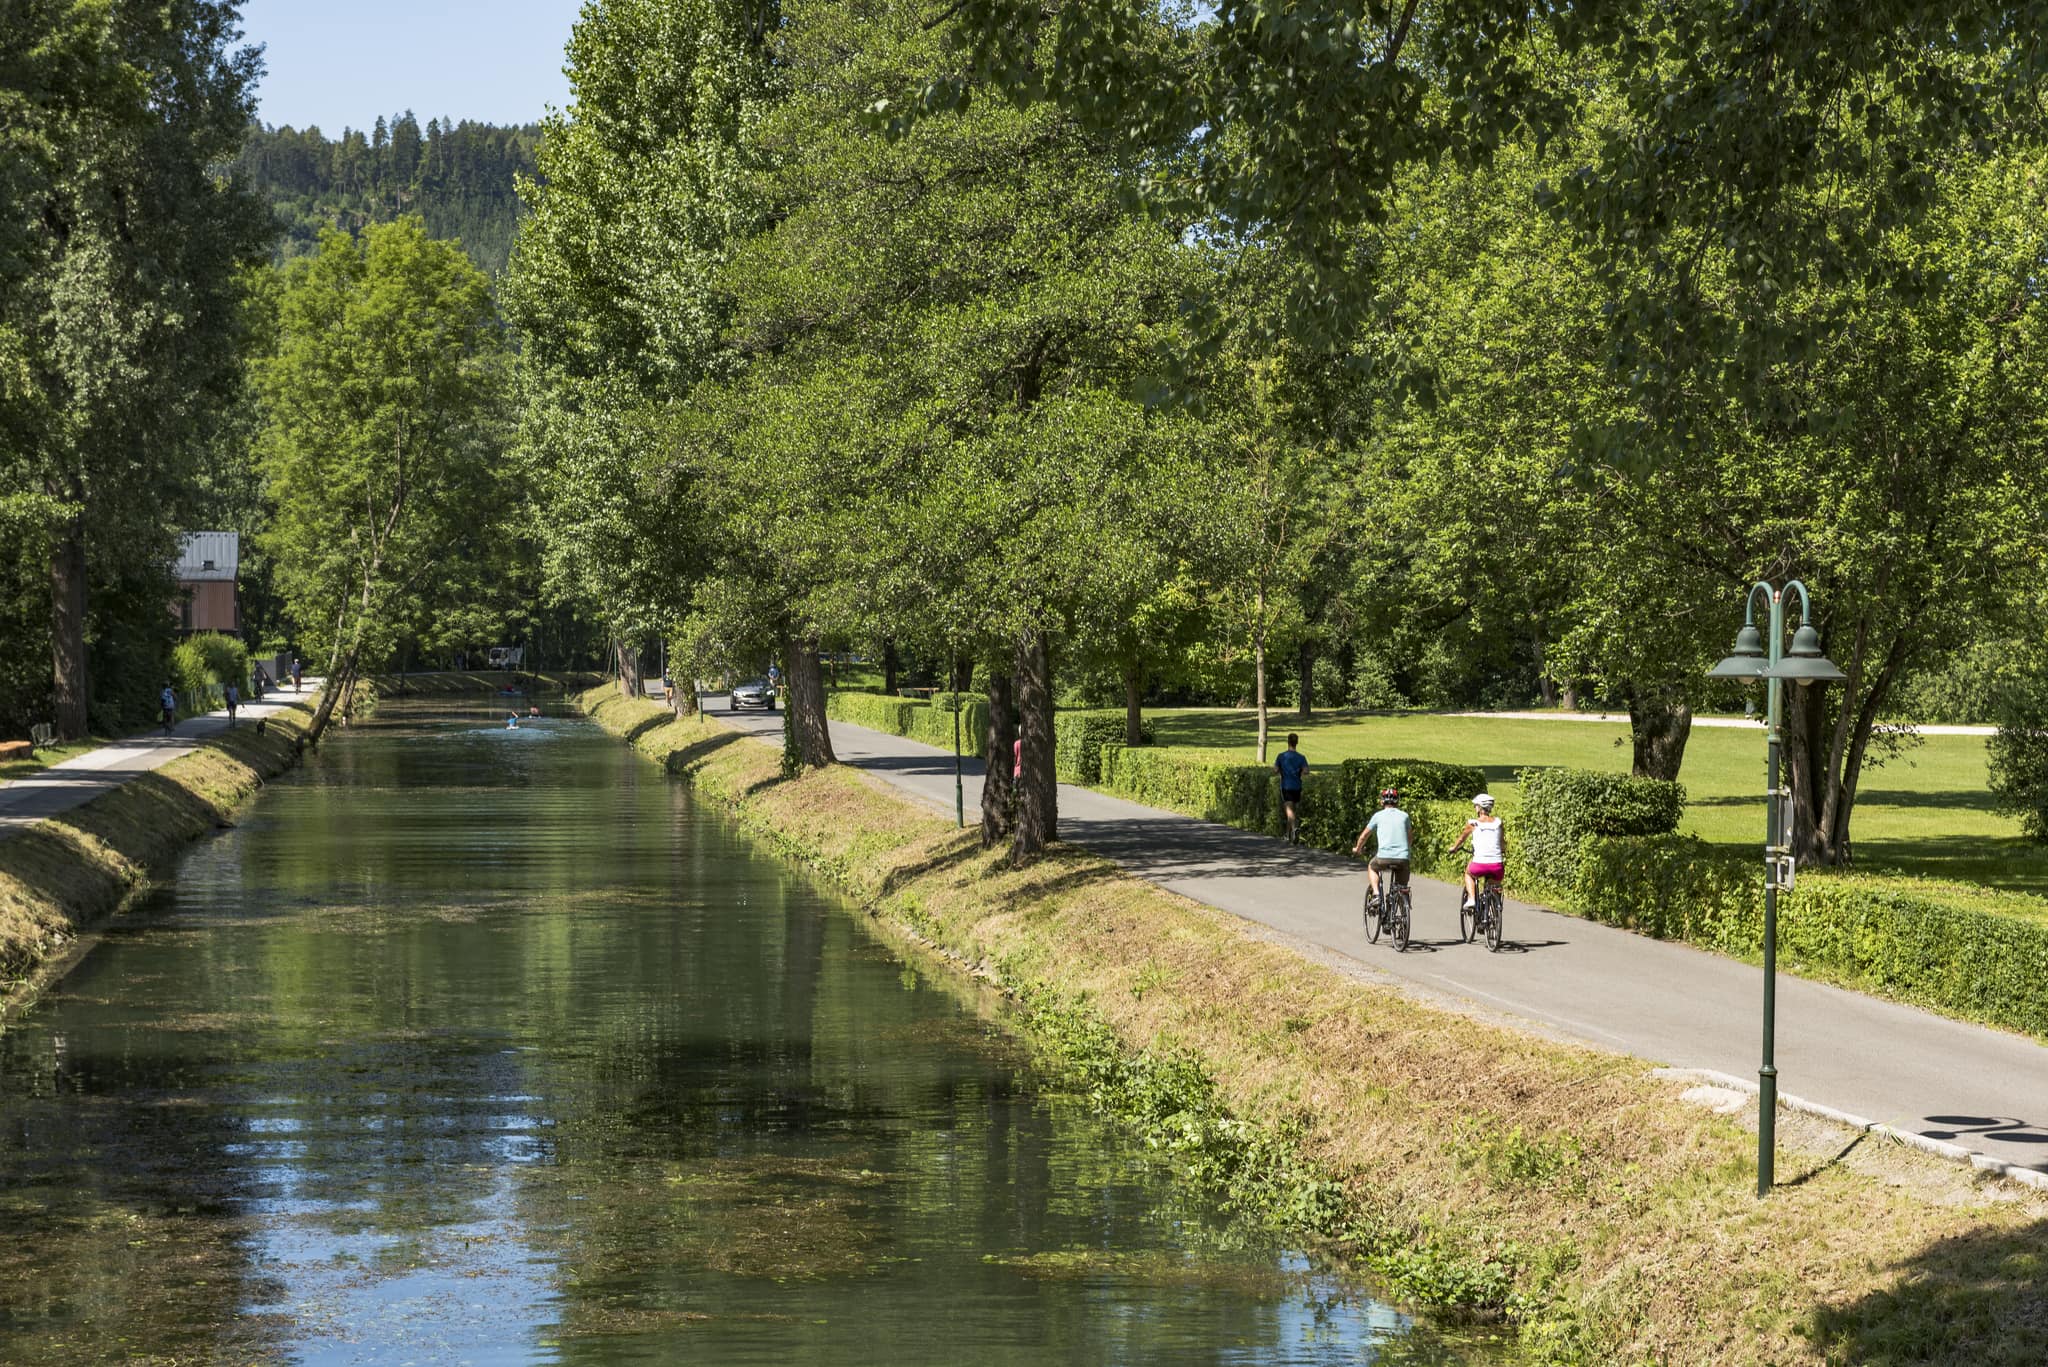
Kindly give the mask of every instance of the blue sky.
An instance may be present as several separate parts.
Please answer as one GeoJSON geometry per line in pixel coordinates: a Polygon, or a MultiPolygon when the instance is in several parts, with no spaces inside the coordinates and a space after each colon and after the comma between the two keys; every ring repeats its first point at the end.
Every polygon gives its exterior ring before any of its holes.
{"type": "Polygon", "coordinates": [[[368,129],[378,115],[412,109],[423,124],[434,115],[514,124],[538,120],[548,105],[565,105],[569,89],[561,71],[564,49],[580,0],[409,0],[244,0],[242,11],[247,42],[265,45],[267,73],[259,90],[259,118],[268,124],[318,125],[331,136],[346,126],[368,129]]]}

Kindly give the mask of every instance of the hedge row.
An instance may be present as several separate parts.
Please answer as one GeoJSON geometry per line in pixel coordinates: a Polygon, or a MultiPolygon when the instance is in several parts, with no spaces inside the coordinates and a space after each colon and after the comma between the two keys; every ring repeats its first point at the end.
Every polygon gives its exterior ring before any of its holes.
{"type": "MultiPolygon", "coordinates": [[[[1978,908],[1910,879],[1883,880],[1801,873],[1793,891],[1778,898],[1779,957],[1789,969],[1815,969],[1859,987],[1969,1019],[2048,1038],[2048,920],[1978,908]]],[[[1564,908],[1598,921],[1747,958],[1762,956],[1762,861],[1718,851],[1691,836],[1588,836],[1581,845],[1577,877],[1564,908]]]]}
{"type": "Polygon", "coordinates": [[[1582,843],[1587,836],[1624,837],[1665,835],[1675,831],[1684,812],[1685,796],[1682,784],[1613,773],[1561,768],[1523,770],[1519,784],[1520,819],[1511,837],[1519,859],[1538,885],[1569,890],[1579,882],[1582,843]]]}
{"type": "Polygon", "coordinates": [[[874,693],[838,691],[828,693],[826,700],[827,717],[895,735],[907,734],[911,713],[928,705],[915,700],[874,693]]]}
{"type": "MultiPolygon", "coordinates": [[[[1123,710],[1057,711],[1054,718],[1056,774],[1060,781],[1093,786],[1102,783],[1101,755],[1105,745],[1124,746],[1127,734],[1127,715],[1123,710]]],[[[1141,720],[1141,744],[1149,746],[1154,741],[1150,720],[1141,720]]]]}
{"type": "Polygon", "coordinates": [[[979,753],[986,733],[988,710],[986,699],[975,700],[971,695],[957,695],[962,700],[957,708],[953,704],[956,695],[943,695],[948,705],[941,706],[935,697],[933,704],[916,706],[910,714],[907,729],[901,733],[913,739],[947,750],[952,749],[955,741],[955,715],[957,710],[959,722],[958,735],[963,752],[971,755],[979,753]]]}
{"type": "MultiPolygon", "coordinates": [[[[1426,873],[1442,864],[1441,849],[1455,839],[1469,808],[1469,797],[1481,789],[1484,776],[1475,768],[1413,759],[1355,759],[1311,770],[1305,781],[1301,831],[1303,843],[1333,852],[1347,852],[1378,803],[1379,790],[1396,786],[1414,823],[1415,865],[1426,873]]],[[[1116,742],[1099,748],[1100,786],[1120,796],[1265,834],[1279,835],[1283,829],[1277,777],[1272,767],[1232,762],[1199,752],[1168,749],[1131,750],[1116,742]]]]}
{"type": "Polygon", "coordinates": [[[973,755],[979,751],[988,716],[986,696],[968,693],[936,695],[934,702],[866,692],[838,691],[827,694],[826,711],[828,717],[950,750],[954,743],[954,710],[960,710],[960,737],[964,751],[973,755]]]}

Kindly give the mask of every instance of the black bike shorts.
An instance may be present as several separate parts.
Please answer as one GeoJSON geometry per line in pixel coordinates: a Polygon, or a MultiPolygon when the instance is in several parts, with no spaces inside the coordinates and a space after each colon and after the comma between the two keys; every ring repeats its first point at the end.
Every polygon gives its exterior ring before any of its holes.
{"type": "Polygon", "coordinates": [[[1384,859],[1376,857],[1371,860],[1370,866],[1375,872],[1384,873],[1391,872],[1394,876],[1396,884],[1403,887],[1409,886],[1410,878],[1410,861],[1406,859],[1384,859]]]}

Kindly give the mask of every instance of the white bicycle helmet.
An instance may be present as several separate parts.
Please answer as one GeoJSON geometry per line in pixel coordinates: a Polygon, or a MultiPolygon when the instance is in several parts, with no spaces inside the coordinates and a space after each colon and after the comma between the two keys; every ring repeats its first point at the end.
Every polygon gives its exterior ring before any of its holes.
{"type": "Polygon", "coordinates": [[[1496,801],[1491,794],[1482,792],[1474,797],[1472,801],[1474,806],[1484,811],[1491,811],[1496,801]]]}

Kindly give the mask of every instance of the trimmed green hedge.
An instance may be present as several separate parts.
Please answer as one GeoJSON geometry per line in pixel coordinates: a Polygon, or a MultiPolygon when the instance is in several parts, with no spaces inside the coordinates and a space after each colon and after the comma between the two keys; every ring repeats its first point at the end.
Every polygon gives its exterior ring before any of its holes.
{"type": "Polygon", "coordinates": [[[906,735],[912,712],[921,709],[928,709],[928,705],[920,701],[873,693],[838,691],[827,694],[825,711],[828,717],[896,735],[906,735]]]}
{"type": "MultiPolygon", "coordinates": [[[[1992,895],[1980,899],[1919,880],[1800,873],[1794,891],[1778,898],[1779,959],[1792,971],[1815,971],[1855,986],[1967,1019],[2048,1037],[2048,904],[2028,914],[1989,909],[2014,899],[1992,895]]],[[[1760,858],[1738,858],[1686,835],[1587,837],[1566,908],[1590,919],[1754,960],[1762,955],[1763,870],[1760,858]]]]}
{"type": "MultiPolygon", "coordinates": [[[[1123,710],[1058,711],[1054,716],[1055,766],[1058,779],[1065,782],[1094,785],[1102,782],[1101,758],[1103,746],[1125,744],[1127,717],[1123,710]]],[[[1142,743],[1149,746],[1153,738],[1150,721],[1141,721],[1142,743]]]]}
{"type": "MultiPolygon", "coordinates": [[[[1428,873],[1463,865],[1443,858],[1443,850],[1456,838],[1482,775],[1470,767],[1406,759],[1360,759],[1308,772],[1301,811],[1301,837],[1306,846],[1347,854],[1365,821],[1378,806],[1378,793],[1391,774],[1413,823],[1413,864],[1418,871],[1428,873]],[[1453,800],[1434,800],[1425,795],[1432,791],[1461,794],[1453,800]]],[[[1169,749],[1134,750],[1109,742],[1099,749],[1099,785],[1116,795],[1276,837],[1283,832],[1277,773],[1271,767],[1230,761],[1204,752],[1169,749]]]]}
{"type": "Polygon", "coordinates": [[[1519,780],[1519,820],[1510,832],[1510,851],[1539,885],[1567,890],[1578,883],[1582,842],[1588,836],[1651,836],[1673,833],[1683,815],[1685,796],[1682,784],[1606,772],[1562,768],[1524,769],[1519,780]]]}
{"type": "Polygon", "coordinates": [[[900,734],[950,752],[955,742],[955,698],[964,702],[959,708],[959,739],[963,751],[970,755],[979,754],[989,715],[987,701],[970,695],[937,694],[932,705],[919,705],[909,713],[906,729],[900,734]]]}

